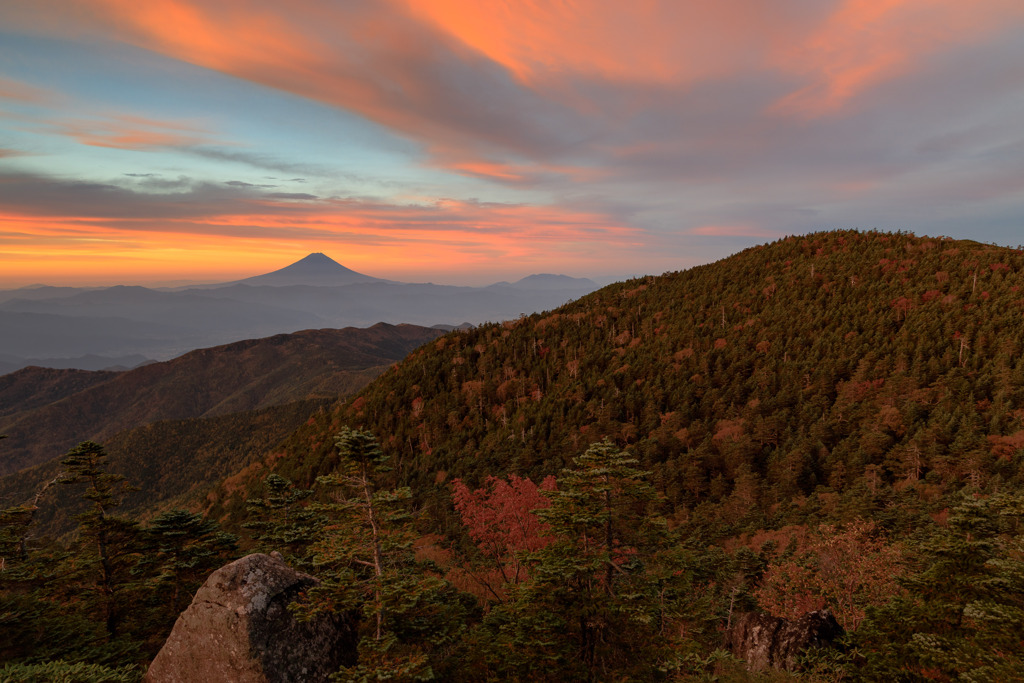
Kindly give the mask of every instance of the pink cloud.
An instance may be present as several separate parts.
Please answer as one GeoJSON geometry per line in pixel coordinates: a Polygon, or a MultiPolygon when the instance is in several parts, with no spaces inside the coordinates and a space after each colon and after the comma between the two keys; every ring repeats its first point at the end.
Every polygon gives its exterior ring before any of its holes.
{"type": "Polygon", "coordinates": [[[851,100],[870,87],[913,71],[927,57],[955,46],[979,41],[1024,19],[1024,4],[1016,0],[978,0],[968,3],[957,0],[843,0],[820,26],[793,45],[773,54],[774,65],[800,77],[805,84],[775,103],[773,111],[811,117],[839,111],[851,100]]]}
{"type": "Polygon", "coordinates": [[[190,124],[125,115],[114,115],[103,118],[86,118],[68,119],[53,121],[49,125],[54,132],[73,138],[83,145],[133,150],[162,147],[189,146],[215,141],[205,131],[198,127],[190,124]]]}
{"type": "Polygon", "coordinates": [[[0,77],[0,98],[28,104],[50,104],[61,100],[60,96],[49,90],[8,78],[0,77]]]}
{"type": "MultiPolygon", "coordinates": [[[[732,0],[706,3],[648,0],[624,4],[618,0],[583,0],[563,3],[513,2],[489,3],[472,0],[384,0],[374,3],[336,3],[296,0],[285,5],[267,0],[247,3],[207,0],[41,0],[14,12],[19,22],[43,30],[69,32],[87,31],[360,114],[426,146],[429,164],[463,174],[516,185],[560,176],[577,181],[576,171],[603,163],[601,146],[611,137],[627,135],[648,114],[710,82],[770,84],[752,106],[786,116],[813,117],[842,111],[874,85],[914,71],[925,60],[956,45],[978,43],[1024,18],[1021,0],[838,0],[816,3],[788,0],[766,3],[732,0]]],[[[146,129],[137,135],[98,132],[86,144],[144,145],[170,132],[146,129]]],[[[689,129],[681,127],[665,145],[688,139],[689,129]]]]}

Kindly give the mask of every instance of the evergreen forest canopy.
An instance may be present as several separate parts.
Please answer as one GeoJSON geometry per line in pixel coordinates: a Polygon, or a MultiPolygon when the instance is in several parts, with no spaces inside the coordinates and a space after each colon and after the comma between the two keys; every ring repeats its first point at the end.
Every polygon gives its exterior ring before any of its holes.
{"type": "Polygon", "coordinates": [[[31,505],[5,510],[2,627],[11,644],[1,655],[21,668],[36,665],[127,667],[150,659],[173,621],[170,611],[147,615],[132,605],[166,606],[172,584],[179,599],[201,583],[202,571],[178,579],[152,540],[156,522],[197,529],[177,534],[213,563],[238,552],[213,521],[238,534],[241,547],[274,550],[324,580],[299,611],[336,609],[361,614],[360,664],[342,672],[345,679],[540,680],[755,680],[722,650],[722,630],[741,611],[759,610],[788,618],[828,606],[848,631],[843,650],[809,653],[796,677],[826,680],[1016,680],[1024,666],[1024,542],[1023,529],[1024,393],[1024,252],[963,241],[845,230],[784,239],[700,268],[612,285],[554,311],[447,335],[422,347],[353,398],[316,416],[292,435],[280,457],[248,470],[212,496],[206,520],[184,510],[142,526],[125,521],[124,583],[109,591],[96,547],[96,514],[84,513],[73,545],[44,545],[31,536],[31,505]],[[41,639],[57,606],[79,616],[81,638],[41,639]]]}

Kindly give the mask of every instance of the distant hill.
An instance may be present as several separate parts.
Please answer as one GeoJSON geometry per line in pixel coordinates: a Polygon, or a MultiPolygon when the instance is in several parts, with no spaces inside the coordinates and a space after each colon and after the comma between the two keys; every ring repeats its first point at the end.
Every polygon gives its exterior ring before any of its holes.
{"type": "Polygon", "coordinates": [[[88,371],[73,369],[58,369],[39,367],[28,367],[0,377],[0,424],[9,416],[30,411],[55,402],[74,394],[110,380],[116,376],[116,372],[88,371]]]}
{"type": "Polygon", "coordinates": [[[84,440],[102,441],[118,432],[160,420],[192,418],[240,412],[311,398],[334,398],[356,390],[418,346],[444,333],[440,330],[414,326],[378,324],[368,329],[312,330],[198,350],[175,359],[119,373],[94,373],[27,368],[0,379],[0,432],[8,435],[0,454],[0,475],[62,456],[71,447],[84,440]]]}
{"type": "Polygon", "coordinates": [[[24,287],[12,290],[0,290],[0,302],[8,301],[12,299],[35,300],[57,298],[65,296],[69,296],[97,289],[93,288],[59,287],[43,285],[36,285],[34,286],[24,287]]]}
{"type": "Polygon", "coordinates": [[[530,290],[569,290],[576,289],[592,291],[599,287],[593,280],[585,278],[576,278],[563,275],[551,274],[535,274],[523,278],[513,283],[498,283],[498,285],[505,285],[516,288],[530,290]]]}
{"type": "Polygon", "coordinates": [[[117,371],[128,370],[153,361],[147,357],[137,354],[133,354],[125,356],[101,356],[94,354],[87,354],[75,357],[48,357],[25,358],[4,354],[0,358],[0,376],[27,367],[33,366],[54,369],[101,370],[113,370],[117,371]]]}

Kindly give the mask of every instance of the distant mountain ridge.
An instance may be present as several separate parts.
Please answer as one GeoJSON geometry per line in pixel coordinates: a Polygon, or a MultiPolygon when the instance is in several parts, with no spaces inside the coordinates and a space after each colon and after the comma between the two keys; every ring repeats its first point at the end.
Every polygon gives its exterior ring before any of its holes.
{"type": "Polygon", "coordinates": [[[54,366],[88,368],[128,365],[115,359],[140,356],[145,359],[166,360],[191,350],[306,329],[364,327],[377,323],[455,326],[513,319],[523,315],[554,308],[598,288],[591,280],[548,274],[530,275],[516,282],[474,287],[394,282],[355,272],[321,253],[313,253],[279,270],[232,282],[163,289],[124,285],[104,288],[33,287],[0,294],[0,373],[53,359],[54,366]],[[89,355],[114,359],[112,363],[86,361],[89,355]]]}
{"type": "Polygon", "coordinates": [[[587,278],[576,278],[563,275],[546,273],[529,275],[513,283],[503,282],[496,283],[491,287],[504,286],[522,289],[537,290],[563,289],[568,290],[576,289],[592,291],[599,286],[593,281],[587,278]]]}
{"type": "Polygon", "coordinates": [[[221,415],[262,408],[310,398],[334,398],[356,390],[418,346],[443,334],[442,330],[409,325],[379,324],[367,329],[311,330],[197,350],[175,359],[118,373],[26,368],[0,378],[0,432],[8,435],[0,454],[0,476],[63,455],[67,449],[84,440],[102,441],[117,432],[157,421],[221,415]]]}

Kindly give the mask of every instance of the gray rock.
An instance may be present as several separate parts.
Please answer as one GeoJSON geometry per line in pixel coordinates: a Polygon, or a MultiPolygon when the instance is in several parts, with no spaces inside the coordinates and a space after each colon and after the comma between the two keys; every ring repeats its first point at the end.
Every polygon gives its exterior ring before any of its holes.
{"type": "Polygon", "coordinates": [[[263,683],[324,681],[341,666],[355,664],[357,636],[354,619],[328,615],[306,622],[297,621],[287,607],[302,592],[318,583],[314,577],[293,570],[276,554],[250,554],[215,571],[197,592],[191,604],[179,617],[170,635],[144,677],[147,683],[190,683],[201,682],[263,683]]]}
{"type": "Polygon", "coordinates": [[[733,654],[746,661],[748,670],[758,671],[770,668],[792,670],[796,668],[798,656],[809,647],[829,647],[843,633],[843,629],[827,609],[808,613],[796,620],[789,620],[752,612],[738,615],[726,636],[726,645],[733,654]]]}

